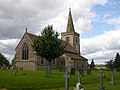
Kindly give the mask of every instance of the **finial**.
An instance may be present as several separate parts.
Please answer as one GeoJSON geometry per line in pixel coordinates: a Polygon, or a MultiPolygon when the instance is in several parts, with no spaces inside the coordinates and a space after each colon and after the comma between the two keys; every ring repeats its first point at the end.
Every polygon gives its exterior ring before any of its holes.
{"type": "Polygon", "coordinates": [[[25,29],[26,31],[27,33],[27,28],[25,29]]]}
{"type": "Polygon", "coordinates": [[[69,13],[71,13],[71,8],[69,8],[69,13]]]}
{"type": "Polygon", "coordinates": [[[71,8],[69,8],[69,11],[71,11],[71,8]]]}

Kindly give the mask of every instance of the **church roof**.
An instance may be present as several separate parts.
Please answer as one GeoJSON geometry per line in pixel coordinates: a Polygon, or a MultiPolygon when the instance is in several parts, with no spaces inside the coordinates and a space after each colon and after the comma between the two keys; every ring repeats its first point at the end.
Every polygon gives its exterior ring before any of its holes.
{"type": "Polygon", "coordinates": [[[65,54],[75,60],[78,60],[87,61],[87,59],[85,57],[81,56],[80,55],[75,53],[65,52],[65,54]]]}
{"type": "Polygon", "coordinates": [[[38,36],[30,33],[27,33],[31,39],[33,41],[38,39],[38,36]]]}
{"type": "Polygon", "coordinates": [[[82,60],[85,61],[83,60],[87,61],[88,60],[84,57],[78,54],[78,52],[68,43],[64,41],[62,41],[62,45],[65,46],[65,54],[75,60],[82,60]]]}

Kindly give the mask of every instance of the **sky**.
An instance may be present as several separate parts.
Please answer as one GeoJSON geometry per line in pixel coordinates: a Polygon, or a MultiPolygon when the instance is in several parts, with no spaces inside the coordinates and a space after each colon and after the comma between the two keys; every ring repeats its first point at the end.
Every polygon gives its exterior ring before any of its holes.
{"type": "Polygon", "coordinates": [[[82,55],[87,58],[89,63],[90,63],[93,58],[96,65],[97,64],[105,64],[105,62],[111,60],[109,59],[114,59],[116,53],[120,53],[120,10],[119,12],[120,6],[120,0],[68,0],[0,0],[0,52],[4,54],[9,60],[13,59],[15,53],[15,49],[21,38],[25,32],[25,28],[27,28],[29,33],[34,33],[32,34],[40,35],[40,33],[44,28],[45,26],[49,25],[53,25],[54,30],[60,33],[66,31],[66,30],[69,8],[71,8],[72,16],[73,18],[75,31],[79,33],[80,35],[80,45],[81,55],[82,55]]]}

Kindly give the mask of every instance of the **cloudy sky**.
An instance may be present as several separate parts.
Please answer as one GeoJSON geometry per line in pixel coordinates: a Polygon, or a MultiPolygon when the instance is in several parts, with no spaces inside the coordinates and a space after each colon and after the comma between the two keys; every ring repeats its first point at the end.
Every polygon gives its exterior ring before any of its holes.
{"type": "Polygon", "coordinates": [[[2,52],[10,61],[13,57],[15,52],[15,48],[25,31],[25,28],[28,28],[28,32],[38,35],[44,27],[48,25],[49,24],[53,24],[54,30],[58,31],[59,33],[61,32],[65,32],[66,30],[67,21],[69,8],[71,8],[74,24],[76,32],[80,33],[81,34],[80,38],[81,38],[80,42],[81,46],[81,54],[90,60],[89,61],[90,63],[93,58],[96,64],[101,64],[115,57],[116,53],[120,53],[120,10],[119,12],[120,6],[120,0],[0,0],[0,52],[2,52]]]}

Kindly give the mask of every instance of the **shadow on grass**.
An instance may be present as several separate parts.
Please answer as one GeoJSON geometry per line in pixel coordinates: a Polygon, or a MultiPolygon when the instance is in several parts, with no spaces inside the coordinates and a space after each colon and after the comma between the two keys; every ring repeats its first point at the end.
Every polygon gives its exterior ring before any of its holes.
{"type": "Polygon", "coordinates": [[[21,74],[13,75],[16,76],[24,76],[29,74],[23,73],[21,74]]]}

